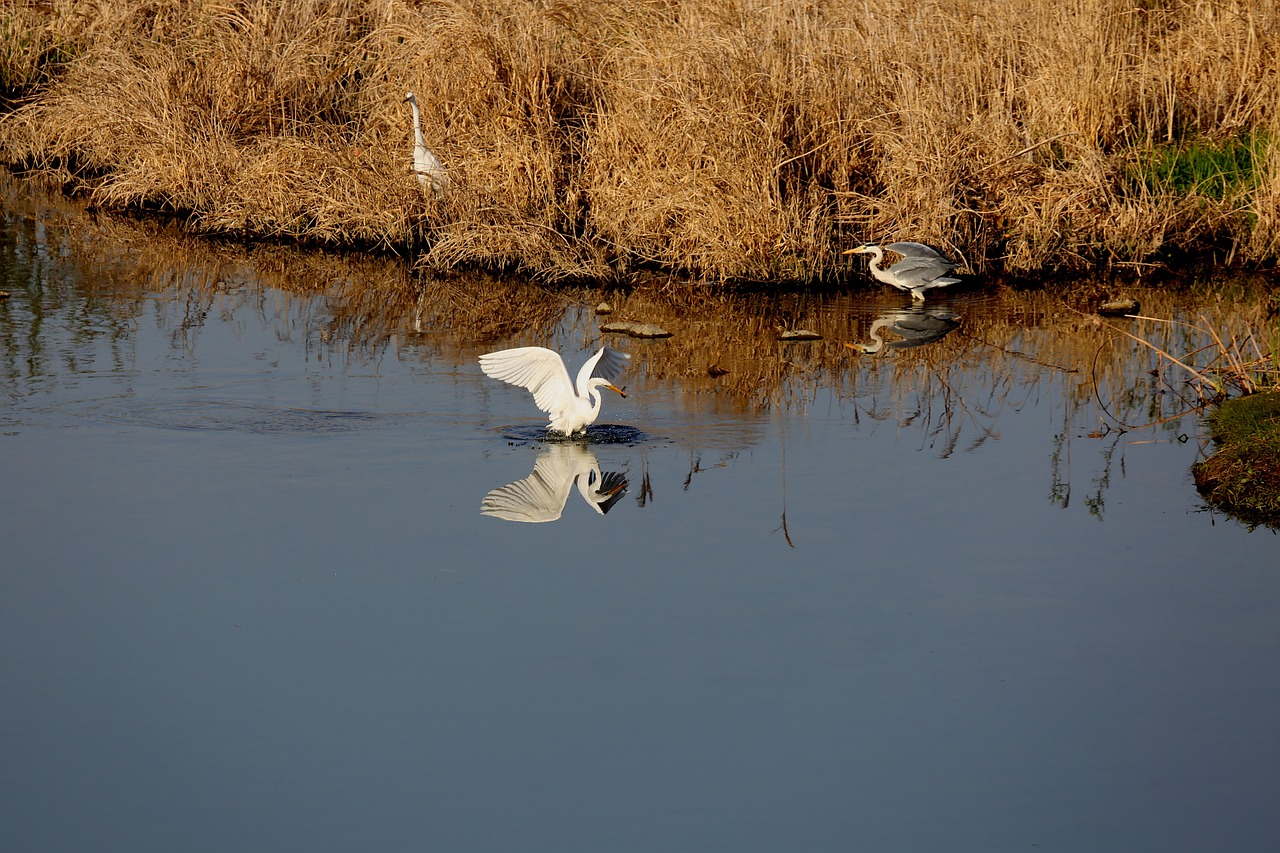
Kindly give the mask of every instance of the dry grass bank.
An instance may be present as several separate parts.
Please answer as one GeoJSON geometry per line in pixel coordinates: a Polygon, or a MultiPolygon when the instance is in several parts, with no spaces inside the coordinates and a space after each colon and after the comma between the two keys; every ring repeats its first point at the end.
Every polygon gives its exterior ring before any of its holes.
{"type": "Polygon", "coordinates": [[[911,238],[931,242],[964,258],[972,271],[1025,273],[1108,264],[1141,265],[1170,253],[1212,251],[1243,261],[1274,263],[1280,251],[1280,7],[1269,0],[935,0],[909,4],[888,0],[706,0],[699,2],[308,0],[224,2],[137,0],[9,1],[0,6],[0,85],[20,106],[0,122],[0,157],[76,188],[101,205],[154,207],[182,212],[197,230],[422,248],[424,264],[439,268],[478,265],[519,268],[547,278],[612,277],[649,265],[712,280],[809,281],[831,279],[849,268],[838,252],[855,241],[911,238]],[[421,191],[411,175],[408,89],[424,106],[425,137],[452,173],[453,189],[441,203],[421,191]]]}

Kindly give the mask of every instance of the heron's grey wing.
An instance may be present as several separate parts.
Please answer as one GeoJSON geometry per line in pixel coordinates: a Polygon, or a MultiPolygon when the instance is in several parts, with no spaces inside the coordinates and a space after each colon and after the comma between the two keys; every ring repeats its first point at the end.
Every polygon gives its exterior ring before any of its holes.
{"type": "Polygon", "coordinates": [[[909,241],[902,241],[889,244],[882,248],[900,254],[905,258],[935,258],[954,267],[959,265],[956,262],[936,249],[926,244],[909,241]]]}
{"type": "Polygon", "coordinates": [[[535,463],[534,469],[529,476],[505,486],[491,490],[482,501],[481,513],[511,521],[538,523],[553,521],[560,518],[573,484],[576,468],[558,453],[543,453],[535,463]]]}
{"type": "Polygon", "coordinates": [[[887,272],[893,275],[900,281],[917,285],[931,282],[950,271],[955,265],[950,262],[936,257],[921,257],[905,257],[888,268],[887,272]]]}
{"type": "Polygon", "coordinates": [[[598,355],[598,359],[591,373],[589,378],[603,378],[611,384],[617,384],[624,374],[629,365],[631,355],[604,345],[598,355]]]}
{"type": "Polygon", "coordinates": [[[533,395],[537,406],[543,411],[549,413],[556,409],[562,408],[565,400],[576,395],[560,354],[542,347],[523,347],[490,353],[480,356],[479,361],[482,369],[488,376],[529,390],[533,395]]]}

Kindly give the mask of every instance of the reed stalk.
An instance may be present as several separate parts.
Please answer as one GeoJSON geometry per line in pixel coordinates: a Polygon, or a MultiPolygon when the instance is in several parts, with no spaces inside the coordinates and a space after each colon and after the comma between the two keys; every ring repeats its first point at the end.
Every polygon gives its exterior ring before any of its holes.
{"type": "Polygon", "coordinates": [[[710,281],[816,282],[850,274],[840,251],[855,242],[915,238],[961,256],[971,272],[1025,275],[1108,266],[1137,268],[1188,252],[1270,264],[1280,255],[1280,9],[1265,0],[921,0],[699,0],[614,4],[593,0],[243,0],[67,0],[57,3],[17,1],[0,5],[0,94],[16,105],[0,122],[0,160],[43,175],[105,207],[157,209],[181,214],[198,231],[416,249],[426,266],[519,269],[547,279],[618,278],[650,267],[710,281]],[[453,189],[439,202],[413,181],[407,90],[423,103],[424,135],[449,170],[453,189]],[[1191,159],[1208,175],[1187,183],[1174,166],[1191,159]]]}

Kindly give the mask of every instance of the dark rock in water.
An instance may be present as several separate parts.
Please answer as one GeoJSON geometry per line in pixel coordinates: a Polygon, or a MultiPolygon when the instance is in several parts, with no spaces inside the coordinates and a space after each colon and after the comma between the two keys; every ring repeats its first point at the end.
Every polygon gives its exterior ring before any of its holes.
{"type": "Polygon", "coordinates": [[[712,378],[717,378],[726,375],[731,371],[718,365],[712,365],[707,368],[707,374],[712,378]]]}
{"type": "Polygon", "coordinates": [[[1098,314],[1106,316],[1123,316],[1129,314],[1137,313],[1141,307],[1137,300],[1127,297],[1122,297],[1105,302],[1100,305],[1097,310],[1098,314]]]}
{"type": "Polygon", "coordinates": [[[809,341],[822,339],[821,335],[810,330],[801,329],[795,330],[784,330],[779,333],[778,339],[782,341],[809,341]]]}
{"type": "Polygon", "coordinates": [[[653,324],[627,321],[618,321],[605,324],[601,326],[601,332],[623,334],[638,338],[662,338],[671,337],[673,334],[653,324]]]}

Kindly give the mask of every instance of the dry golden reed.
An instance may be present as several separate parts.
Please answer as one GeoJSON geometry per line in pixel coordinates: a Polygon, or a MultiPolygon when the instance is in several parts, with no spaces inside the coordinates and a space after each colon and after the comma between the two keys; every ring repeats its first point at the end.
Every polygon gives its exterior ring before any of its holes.
{"type": "Polygon", "coordinates": [[[179,211],[197,230],[412,248],[427,266],[519,269],[549,279],[618,277],[649,267],[714,281],[820,281],[849,270],[839,251],[861,240],[917,239],[962,256],[970,270],[1027,273],[1110,264],[1139,266],[1173,253],[1220,250],[1239,260],[1273,262],[1280,252],[1280,8],[1270,0],[809,0],[666,0],[621,4],[590,0],[480,0],[476,2],[381,0],[86,0],[0,5],[0,84],[19,105],[0,122],[0,158],[47,174],[104,206],[179,211]],[[1253,154],[1247,168],[1214,192],[1153,170],[1152,162],[1244,143],[1253,154]],[[425,137],[449,169],[453,189],[439,202],[418,187],[411,172],[410,89],[422,102],[425,137]]]}

